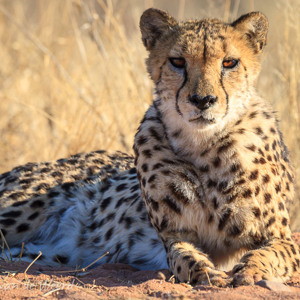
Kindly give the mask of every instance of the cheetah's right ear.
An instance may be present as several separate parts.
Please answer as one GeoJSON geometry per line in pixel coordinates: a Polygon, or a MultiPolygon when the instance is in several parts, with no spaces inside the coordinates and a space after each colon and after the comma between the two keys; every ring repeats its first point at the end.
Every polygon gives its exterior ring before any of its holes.
{"type": "Polygon", "coordinates": [[[174,18],[167,13],[158,9],[150,8],[145,11],[142,15],[140,21],[140,28],[142,35],[142,40],[147,50],[151,50],[154,47],[156,40],[160,38],[163,34],[165,32],[175,26],[177,22],[174,18]]]}
{"type": "Polygon", "coordinates": [[[259,12],[252,12],[242,16],[231,24],[235,28],[243,34],[251,44],[254,49],[256,53],[261,53],[266,44],[267,35],[268,29],[268,21],[265,15],[259,12]]]}

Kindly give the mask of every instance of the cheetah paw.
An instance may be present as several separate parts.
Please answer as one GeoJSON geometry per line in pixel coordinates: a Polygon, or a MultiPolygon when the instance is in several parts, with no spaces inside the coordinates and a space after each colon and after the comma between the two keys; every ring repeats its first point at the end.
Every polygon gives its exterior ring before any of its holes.
{"type": "Polygon", "coordinates": [[[253,285],[257,282],[261,280],[267,280],[271,279],[269,275],[268,277],[269,272],[267,270],[263,270],[253,266],[248,266],[244,263],[240,263],[235,266],[233,270],[233,277],[231,283],[233,286],[248,285],[253,285]]]}
{"type": "Polygon", "coordinates": [[[219,287],[225,287],[229,285],[230,284],[230,280],[228,275],[224,272],[219,270],[217,270],[210,268],[204,268],[197,274],[195,274],[197,279],[195,284],[207,285],[211,285],[219,287]]]}

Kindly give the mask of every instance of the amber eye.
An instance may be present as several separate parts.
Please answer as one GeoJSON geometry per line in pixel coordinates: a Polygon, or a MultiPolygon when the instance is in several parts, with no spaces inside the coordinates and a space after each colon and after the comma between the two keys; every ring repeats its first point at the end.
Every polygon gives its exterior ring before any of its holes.
{"type": "Polygon", "coordinates": [[[170,63],[175,67],[177,68],[181,68],[180,69],[185,67],[186,61],[185,63],[185,59],[180,57],[181,58],[169,58],[170,63]]]}
{"type": "Polygon", "coordinates": [[[223,68],[230,69],[234,68],[238,63],[239,61],[234,59],[230,59],[228,60],[224,60],[222,64],[223,66],[223,68]]]}

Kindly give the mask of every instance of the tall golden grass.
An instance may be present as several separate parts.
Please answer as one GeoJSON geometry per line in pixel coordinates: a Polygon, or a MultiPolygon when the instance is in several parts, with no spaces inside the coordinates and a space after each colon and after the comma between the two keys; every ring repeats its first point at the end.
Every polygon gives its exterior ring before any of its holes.
{"type": "MultiPolygon", "coordinates": [[[[0,79],[0,153],[2,158],[0,162],[0,171],[6,171],[17,165],[30,161],[50,160],[76,153],[98,149],[119,150],[131,152],[134,133],[142,116],[152,99],[153,86],[145,70],[144,61],[146,54],[141,42],[138,27],[139,17],[144,9],[152,6],[168,10],[173,15],[180,18],[217,17],[230,21],[242,14],[254,10],[260,10],[268,16],[270,22],[269,45],[266,51],[262,73],[258,85],[259,92],[273,104],[281,121],[281,128],[290,150],[298,178],[300,178],[300,157],[299,153],[300,139],[299,99],[300,83],[300,2],[280,0],[253,1],[165,0],[130,0],[50,0],[1,0],[0,5],[0,79]]],[[[300,219],[296,216],[300,212],[299,195],[292,210],[293,228],[300,230],[300,219]]]]}

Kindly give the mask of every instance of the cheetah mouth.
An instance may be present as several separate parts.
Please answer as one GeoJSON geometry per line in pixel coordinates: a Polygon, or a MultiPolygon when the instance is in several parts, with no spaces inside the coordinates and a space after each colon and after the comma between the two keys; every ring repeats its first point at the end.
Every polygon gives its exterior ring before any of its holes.
{"type": "Polygon", "coordinates": [[[197,117],[189,119],[189,122],[199,122],[207,124],[212,124],[216,122],[216,120],[214,118],[210,119],[206,118],[202,116],[197,116],[197,117]]]}

